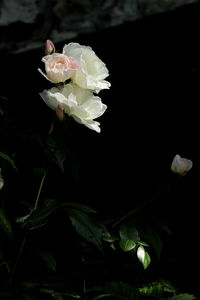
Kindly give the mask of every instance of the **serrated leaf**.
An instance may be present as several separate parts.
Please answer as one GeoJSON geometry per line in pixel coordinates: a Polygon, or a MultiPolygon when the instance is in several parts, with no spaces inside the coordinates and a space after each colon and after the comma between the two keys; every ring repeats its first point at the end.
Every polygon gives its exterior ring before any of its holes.
{"type": "Polygon", "coordinates": [[[151,259],[149,255],[145,250],[143,246],[139,246],[137,250],[137,255],[138,259],[142,264],[145,270],[148,267],[151,261],[151,259]]]}
{"type": "Polygon", "coordinates": [[[177,295],[176,295],[172,297],[168,298],[168,300],[194,300],[197,298],[193,295],[187,294],[179,294],[177,295]]]}
{"type": "Polygon", "coordinates": [[[121,240],[119,243],[120,248],[124,251],[126,252],[131,250],[135,248],[136,246],[136,242],[132,240],[121,240]]]}
{"type": "Polygon", "coordinates": [[[150,296],[155,296],[162,295],[164,289],[162,284],[160,282],[156,283],[158,282],[154,282],[150,284],[148,284],[148,285],[138,289],[141,295],[150,296]]]}
{"type": "Polygon", "coordinates": [[[2,229],[7,235],[11,240],[12,238],[12,228],[11,224],[8,219],[4,211],[2,211],[4,210],[0,208],[0,226],[2,229]]]}
{"type": "Polygon", "coordinates": [[[141,295],[148,296],[157,296],[161,295],[165,292],[169,292],[174,293],[176,292],[175,288],[169,282],[165,280],[162,280],[158,281],[154,281],[138,289],[141,295]]]}
{"type": "Polygon", "coordinates": [[[17,171],[18,171],[17,167],[15,165],[14,160],[11,159],[7,154],[0,152],[0,157],[9,162],[12,167],[17,171]]]}
{"type": "Polygon", "coordinates": [[[103,250],[103,246],[101,240],[104,229],[103,225],[83,212],[73,209],[68,209],[69,217],[71,221],[73,226],[78,234],[80,234],[84,239],[93,244],[102,252],[103,250]]]}

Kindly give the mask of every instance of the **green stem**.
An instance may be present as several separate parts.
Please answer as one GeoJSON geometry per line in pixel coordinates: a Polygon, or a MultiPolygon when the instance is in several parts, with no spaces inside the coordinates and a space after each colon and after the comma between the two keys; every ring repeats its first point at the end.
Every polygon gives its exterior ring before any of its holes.
{"type": "Polygon", "coordinates": [[[16,259],[15,264],[12,271],[9,283],[11,286],[13,278],[18,264],[20,258],[25,244],[26,239],[24,236],[24,238],[21,245],[19,252],[16,259]]]}
{"type": "MultiPolygon", "coordinates": [[[[25,245],[26,239],[26,237],[24,237],[16,259],[11,275],[9,283],[10,283],[11,286],[13,279],[13,278],[16,271],[17,266],[20,259],[25,245]]],[[[41,192],[43,185],[46,175],[46,171],[45,171],[42,178],[39,188],[35,202],[35,204],[33,210],[35,211],[37,208],[38,203],[41,192]]]]}
{"type": "Polygon", "coordinates": [[[147,202],[142,205],[141,206],[134,209],[127,214],[122,217],[112,225],[112,228],[116,227],[116,226],[127,218],[131,215],[137,212],[138,211],[139,211],[147,205],[153,202],[153,200],[151,200],[147,202]]]}
{"type": "Polygon", "coordinates": [[[43,185],[46,175],[46,171],[45,171],[42,178],[39,188],[38,193],[36,198],[35,203],[33,210],[36,210],[37,208],[38,203],[41,192],[43,185]]]}
{"type": "Polygon", "coordinates": [[[87,293],[86,292],[86,281],[87,280],[83,279],[83,294],[87,293]]]}
{"type": "Polygon", "coordinates": [[[139,211],[144,208],[148,205],[156,201],[162,197],[165,192],[170,190],[172,188],[171,185],[172,184],[170,184],[166,186],[163,191],[162,191],[154,198],[150,200],[138,207],[130,211],[130,212],[123,216],[112,225],[112,228],[116,227],[119,224],[126,219],[131,215],[139,211]]]}

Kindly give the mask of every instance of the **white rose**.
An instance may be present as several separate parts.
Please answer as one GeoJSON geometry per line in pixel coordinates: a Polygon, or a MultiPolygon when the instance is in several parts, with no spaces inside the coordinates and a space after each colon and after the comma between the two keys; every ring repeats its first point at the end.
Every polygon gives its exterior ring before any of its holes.
{"type": "Polygon", "coordinates": [[[44,90],[40,95],[47,105],[52,109],[56,111],[57,107],[62,108],[64,112],[73,117],[78,123],[83,124],[89,128],[97,132],[101,132],[99,127],[100,123],[93,120],[101,116],[105,111],[107,107],[101,100],[98,96],[94,96],[92,92],[88,90],[83,89],[74,84],[70,83],[62,87],[58,88],[54,87],[48,90],[44,90]]]}
{"type": "Polygon", "coordinates": [[[63,49],[63,54],[71,57],[77,62],[79,66],[79,70],[74,73],[71,78],[73,82],[77,84],[81,88],[94,90],[97,94],[101,89],[108,89],[111,84],[107,81],[103,80],[109,76],[108,70],[105,64],[100,60],[92,49],[88,46],[82,46],[77,43],[70,43],[65,45],[63,49]]]}
{"type": "Polygon", "coordinates": [[[174,158],[171,165],[171,169],[173,172],[182,176],[186,175],[191,168],[192,168],[193,164],[194,163],[190,160],[185,158],[181,158],[181,156],[177,154],[174,158]]]}
{"type": "Polygon", "coordinates": [[[38,69],[41,74],[47,79],[53,83],[65,82],[66,80],[70,78],[75,71],[79,68],[78,64],[74,61],[74,59],[63,54],[57,53],[52,53],[54,54],[43,56],[42,60],[45,64],[45,68],[46,74],[45,74],[39,69],[38,69]]]}
{"type": "Polygon", "coordinates": [[[1,167],[0,170],[0,191],[4,185],[4,180],[1,173],[1,167]]]}

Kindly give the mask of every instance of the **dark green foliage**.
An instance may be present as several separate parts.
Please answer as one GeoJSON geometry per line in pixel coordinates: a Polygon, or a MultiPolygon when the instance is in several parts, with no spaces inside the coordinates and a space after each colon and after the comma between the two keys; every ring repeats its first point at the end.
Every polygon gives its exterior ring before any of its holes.
{"type": "Polygon", "coordinates": [[[0,229],[4,231],[10,240],[11,239],[13,238],[13,233],[11,224],[6,215],[4,211],[2,211],[4,210],[0,208],[0,229]]]}
{"type": "Polygon", "coordinates": [[[102,224],[85,213],[78,210],[72,209],[68,209],[69,216],[72,223],[72,224],[77,232],[79,234],[90,243],[91,243],[97,247],[102,253],[103,251],[102,239],[102,235],[105,231],[105,227],[102,224]]]}
{"type": "Polygon", "coordinates": [[[14,300],[18,299],[31,300],[63,300],[72,299],[95,300],[104,298],[128,300],[152,299],[159,300],[192,300],[196,297],[189,294],[179,294],[173,286],[159,279],[160,274],[155,271],[165,249],[165,235],[170,233],[168,226],[155,217],[153,206],[148,210],[154,200],[148,199],[138,206],[134,204],[130,211],[126,209],[114,209],[116,199],[110,199],[100,181],[98,185],[105,198],[98,203],[95,198],[99,192],[90,187],[96,180],[93,166],[85,173],[88,161],[93,159],[91,154],[86,151],[82,151],[89,140],[89,136],[81,136],[71,129],[69,119],[61,123],[54,118],[48,122],[48,128],[41,132],[39,128],[35,134],[35,128],[24,128],[24,120],[19,127],[19,120],[9,119],[6,101],[0,105],[0,140],[4,141],[3,146],[0,150],[0,165],[4,182],[0,195],[1,204],[0,211],[0,300],[14,300]],[[7,130],[12,122],[12,130],[7,130]],[[80,170],[79,161],[83,169],[80,170]],[[82,163],[85,158],[86,162],[82,163]]]}
{"type": "Polygon", "coordinates": [[[139,298],[139,294],[137,290],[133,287],[127,283],[123,282],[109,282],[105,284],[105,286],[93,289],[99,293],[98,296],[95,297],[91,300],[96,300],[102,298],[110,297],[114,297],[114,299],[131,300],[138,300],[139,298]]]}

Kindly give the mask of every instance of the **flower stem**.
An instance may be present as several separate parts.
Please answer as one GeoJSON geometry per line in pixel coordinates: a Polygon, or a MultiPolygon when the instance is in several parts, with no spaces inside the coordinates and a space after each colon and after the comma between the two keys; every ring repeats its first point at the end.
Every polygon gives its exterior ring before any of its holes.
{"type": "MultiPolygon", "coordinates": [[[[17,256],[10,278],[9,283],[11,286],[13,279],[14,275],[16,271],[17,266],[20,259],[25,245],[26,239],[26,238],[25,236],[23,240],[17,256]]],[[[34,212],[37,208],[38,203],[41,192],[43,185],[46,175],[46,171],[45,171],[41,180],[41,181],[37,195],[34,206],[33,210],[34,212]]]]}
{"type": "Polygon", "coordinates": [[[145,203],[139,207],[136,208],[132,210],[127,214],[123,216],[117,221],[112,225],[112,228],[116,227],[116,226],[127,218],[131,215],[137,212],[138,211],[139,211],[147,205],[151,203],[152,202],[154,201],[152,200],[149,201],[145,203]]]}
{"type": "Polygon", "coordinates": [[[36,198],[35,203],[33,210],[36,210],[37,208],[38,203],[41,192],[43,185],[46,175],[46,171],[45,171],[42,178],[39,188],[38,193],[36,198]]]}
{"type": "Polygon", "coordinates": [[[12,282],[17,266],[23,250],[24,249],[25,241],[26,243],[26,238],[25,236],[22,242],[21,246],[19,250],[19,252],[16,259],[13,269],[11,273],[11,274],[10,278],[9,283],[11,286],[12,282]]]}
{"type": "Polygon", "coordinates": [[[170,183],[165,187],[164,187],[163,191],[162,191],[155,197],[144,203],[140,206],[136,208],[135,208],[129,212],[125,215],[123,216],[112,225],[112,228],[116,227],[119,224],[126,219],[131,215],[141,210],[150,204],[158,200],[163,196],[165,192],[169,192],[172,188],[172,185],[170,183]]]}

